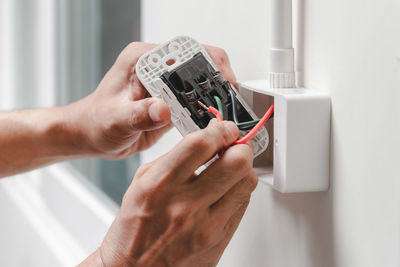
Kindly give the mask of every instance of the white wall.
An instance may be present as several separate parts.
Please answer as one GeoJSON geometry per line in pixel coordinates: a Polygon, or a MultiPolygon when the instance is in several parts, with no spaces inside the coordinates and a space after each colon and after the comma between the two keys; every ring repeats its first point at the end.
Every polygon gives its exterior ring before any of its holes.
{"type": "Polygon", "coordinates": [[[20,108],[55,105],[55,78],[56,70],[54,62],[56,44],[55,17],[54,13],[55,7],[55,2],[51,0],[39,0],[35,1],[25,0],[16,1],[12,0],[0,0],[0,60],[0,108],[5,109],[20,108]]]}
{"type": "MultiPolygon", "coordinates": [[[[297,0],[300,21],[297,25],[297,39],[298,67],[304,71],[304,83],[306,87],[328,91],[332,97],[331,187],[329,192],[305,194],[281,194],[273,191],[263,184],[259,184],[245,217],[221,261],[220,266],[325,267],[355,267],[400,266],[400,158],[398,154],[400,140],[400,1],[346,0],[327,1],[321,0],[297,0]]],[[[267,1],[259,0],[246,1],[234,0],[217,1],[209,0],[198,1],[180,0],[142,0],[143,8],[142,36],[145,41],[160,42],[180,34],[188,34],[203,42],[217,45],[226,49],[231,58],[231,62],[239,80],[265,78],[267,70],[267,1]]],[[[176,131],[171,133],[154,148],[143,155],[145,161],[162,153],[178,140],[179,136],[176,131]]]]}

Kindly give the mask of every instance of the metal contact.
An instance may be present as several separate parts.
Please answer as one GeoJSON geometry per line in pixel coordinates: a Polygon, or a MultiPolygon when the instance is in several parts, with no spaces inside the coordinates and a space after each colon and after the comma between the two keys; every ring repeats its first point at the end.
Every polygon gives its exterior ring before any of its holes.
{"type": "Polygon", "coordinates": [[[211,89],[211,84],[209,79],[205,78],[205,80],[197,83],[204,91],[209,91],[207,90],[211,89]]]}
{"type": "Polygon", "coordinates": [[[186,99],[190,102],[195,102],[197,98],[197,95],[195,90],[193,89],[192,91],[188,92],[185,93],[185,95],[186,99]]]}
{"type": "Polygon", "coordinates": [[[213,78],[218,82],[221,84],[225,82],[226,81],[221,72],[217,71],[214,75],[213,73],[213,78]]]}

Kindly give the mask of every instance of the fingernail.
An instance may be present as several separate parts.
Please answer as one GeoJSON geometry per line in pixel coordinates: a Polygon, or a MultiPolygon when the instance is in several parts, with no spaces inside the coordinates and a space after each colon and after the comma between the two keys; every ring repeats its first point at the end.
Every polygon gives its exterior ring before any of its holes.
{"type": "Polygon", "coordinates": [[[229,121],[228,120],[225,124],[225,126],[228,130],[231,135],[234,136],[238,136],[239,132],[238,128],[233,122],[229,121]]]}
{"type": "Polygon", "coordinates": [[[162,120],[160,116],[160,108],[158,104],[156,103],[152,103],[154,104],[151,104],[148,110],[149,116],[153,122],[161,122],[162,120]]]}

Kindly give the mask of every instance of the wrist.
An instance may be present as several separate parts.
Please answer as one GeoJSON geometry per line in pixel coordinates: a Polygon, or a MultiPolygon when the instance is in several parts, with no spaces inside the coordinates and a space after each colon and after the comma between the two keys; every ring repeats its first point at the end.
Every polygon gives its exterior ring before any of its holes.
{"type": "Polygon", "coordinates": [[[79,116],[75,107],[71,105],[58,107],[41,110],[46,114],[38,114],[37,120],[32,120],[37,122],[39,126],[38,129],[39,140],[43,140],[40,143],[40,149],[46,150],[48,156],[62,157],[63,159],[70,158],[75,158],[91,156],[93,152],[88,144],[87,139],[83,130],[79,123],[79,116]]]}

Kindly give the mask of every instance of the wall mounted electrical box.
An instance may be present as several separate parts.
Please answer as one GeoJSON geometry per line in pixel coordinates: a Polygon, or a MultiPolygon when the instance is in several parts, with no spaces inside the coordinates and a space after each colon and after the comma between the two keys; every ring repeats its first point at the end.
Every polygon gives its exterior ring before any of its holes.
{"type": "Polygon", "coordinates": [[[239,91],[246,101],[259,116],[263,114],[268,106],[274,102],[274,119],[266,125],[270,136],[270,142],[266,151],[255,159],[255,168],[260,180],[270,185],[275,189],[283,193],[297,192],[326,191],[329,186],[330,109],[330,97],[326,93],[300,88],[286,88],[270,89],[266,80],[244,82],[239,85],[239,91]]]}

